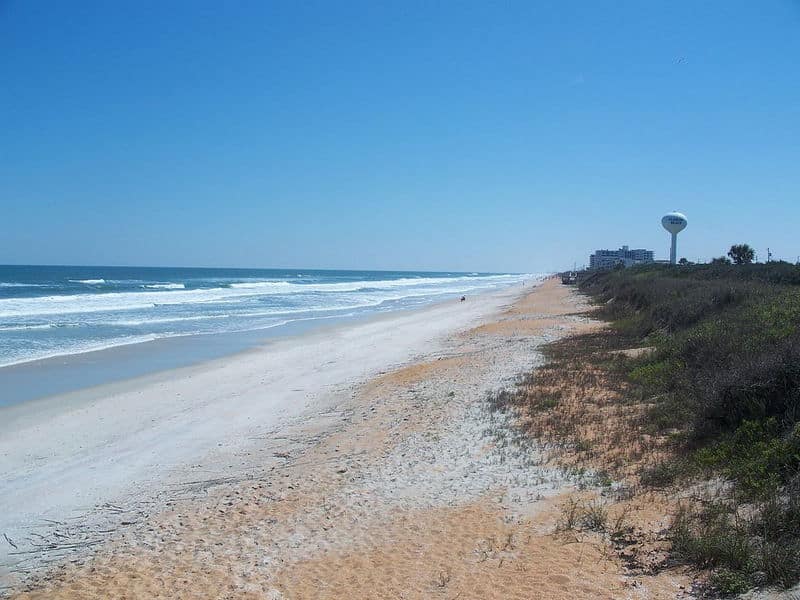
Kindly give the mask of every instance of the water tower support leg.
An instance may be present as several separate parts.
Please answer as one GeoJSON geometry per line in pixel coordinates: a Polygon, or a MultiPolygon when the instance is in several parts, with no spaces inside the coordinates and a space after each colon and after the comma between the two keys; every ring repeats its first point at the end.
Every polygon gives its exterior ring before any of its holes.
{"type": "Polygon", "coordinates": [[[674,265],[676,264],[676,248],[677,234],[672,232],[671,237],[670,263],[674,265]]]}

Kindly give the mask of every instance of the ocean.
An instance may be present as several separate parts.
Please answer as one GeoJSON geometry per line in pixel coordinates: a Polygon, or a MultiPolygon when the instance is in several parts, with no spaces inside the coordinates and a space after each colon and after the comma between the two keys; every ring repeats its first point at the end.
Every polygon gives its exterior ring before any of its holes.
{"type": "Polygon", "coordinates": [[[451,273],[319,270],[31,266],[0,266],[0,367],[174,337],[255,331],[288,327],[301,321],[312,322],[396,310],[521,283],[533,275],[502,273],[451,273]]]}

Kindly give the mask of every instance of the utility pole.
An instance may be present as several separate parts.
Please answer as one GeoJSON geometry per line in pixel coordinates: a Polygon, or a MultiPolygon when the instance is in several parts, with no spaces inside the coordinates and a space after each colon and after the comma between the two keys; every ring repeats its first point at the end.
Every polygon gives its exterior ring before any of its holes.
{"type": "Polygon", "coordinates": [[[771,262],[772,258],[772,254],[769,247],[767,249],[767,261],[768,263],[771,262]]]}

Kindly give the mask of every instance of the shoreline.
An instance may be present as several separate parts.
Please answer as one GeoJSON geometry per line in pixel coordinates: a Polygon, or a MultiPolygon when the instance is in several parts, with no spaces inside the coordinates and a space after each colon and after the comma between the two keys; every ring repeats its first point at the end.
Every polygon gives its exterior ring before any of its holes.
{"type": "MultiPolygon", "coordinates": [[[[220,452],[221,463],[203,459],[181,474],[138,498],[95,508],[92,520],[87,515],[40,530],[39,548],[0,579],[14,600],[83,600],[113,597],[194,599],[230,597],[265,600],[362,598],[481,598],[681,598],[689,579],[672,574],[643,578],[591,536],[557,534],[563,504],[602,491],[591,487],[590,479],[550,463],[548,448],[518,430],[514,415],[493,410],[490,399],[519,382],[519,376],[543,364],[542,345],[598,326],[585,315],[586,300],[551,278],[533,289],[491,302],[468,319],[443,324],[439,319],[453,311],[426,310],[414,323],[423,333],[403,360],[390,361],[342,384],[332,384],[304,410],[272,429],[220,452]]],[[[410,342],[408,322],[383,336],[369,330],[363,360],[375,360],[374,353],[410,342]]],[[[296,372],[286,386],[308,385],[309,378],[296,372]]],[[[360,336],[343,333],[334,340],[341,346],[360,336]]],[[[325,352],[320,368],[336,369],[325,352]]]]}
{"type": "MultiPolygon", "coordinates": [[[[0,471],[6,484],[0,500],[1,531],[17,541],[31,524],[89,515],[104,503],[118,504],[155,496],[164,485],[195,478],[197,473],[227,473],[234,462],[245,471],[252,463],[242,459],[251,438],[276,436],[278,431],[310,411],[319,412],[339,400],[337,391],[439,349],[439,338],[488,315],[526,291],[515,286],[473,296],[470,303],[439,303],[416,309],[376,315],[354,323],[334,324],[206,362],[1,408],[7,426],[0,434],[0,471]]],[[[0,564],[6,564],[15,548],[0,543],[0,564]]]]}
{"type": "MultiPolygon", "coordinates": [[[[420,305],[405,306],[389,310],[294,319],[279,325],[239,331],[208,333],[194,333],[162,337],[69,354],[62,354],[0,366],[0,379],[3,383],[4,393],[0,400],[0,411],[22,403],[75,393],[100,386],[127,381],[228,358],[278,342],[339,327],[345,327],[450,303],[459,296],[430,301],[420,305]]],[[[515,284],[506,287],[474,293],[471,298],[517,289],[515,284]]]]}
{"type": "MultiPolygon", "coordinates": [[[[169,352],[169,346],[190,340],[193,345],[207,339],[212,341],[229,338],[253,338],[247,341],[223,342],[224,349],[211,351],[207,356],[197,355],[184,360],[179,358],[174,366],[149,366],[143,372],[134,374],[120,373],[106,380],[85,384],[15,402],[0,403],[0,414],[7,424],[28,413],[41,412],[48,415],[57,406],[93,401],[106,396],[125,392],[135,388],[167,382],[180,377],[192,376],[192,372],[212,369],[255,353],[269,352],[272,348],[295,344],[313,343],[339,334],[355,327],[376,324],[405,316],[454,305],[454,298],[418,306],[389,311],[326,319],[313,319],[309,324],[302,324],[293,331],[291,326],[265,338],[263,330],[188,335],[157,339],[147,342],[118,346],[66,356],[45,358],[23,363],[0,367],[0,376],[5,371],[48,369],[44,375],[36,374],[41,378],[49,378],[57,362],[67,359],[66,367],[75,371],[86,365],[106,369],[129,358],[123,355],[132,352],[143,355],[148,346],[165,346],[158,352],[169,352]]],[[[543,280],[535,280],[523,288],[510,286],[473,295],[471,299],[490,299],[502,297],[502,301],[512,302],[542,283],[543,280]]]]}

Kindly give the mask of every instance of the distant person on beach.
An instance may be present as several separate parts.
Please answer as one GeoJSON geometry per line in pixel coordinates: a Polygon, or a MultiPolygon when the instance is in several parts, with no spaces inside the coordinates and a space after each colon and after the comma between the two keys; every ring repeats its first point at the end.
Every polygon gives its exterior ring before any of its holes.
{"type": "Polygon", "coordinates": [[[460,302],[464,302],[466,299],[465,295],[464,297],[463,295],[460,300],[460,302]]]}

